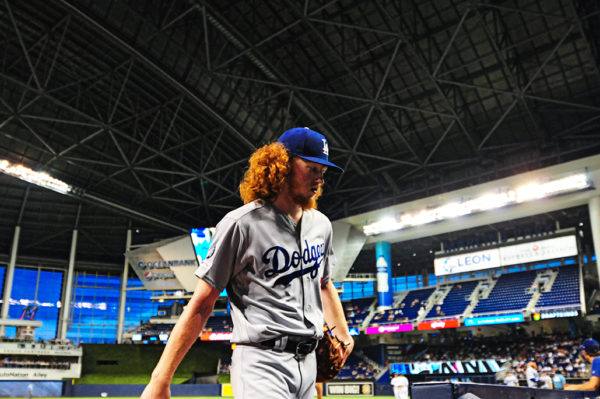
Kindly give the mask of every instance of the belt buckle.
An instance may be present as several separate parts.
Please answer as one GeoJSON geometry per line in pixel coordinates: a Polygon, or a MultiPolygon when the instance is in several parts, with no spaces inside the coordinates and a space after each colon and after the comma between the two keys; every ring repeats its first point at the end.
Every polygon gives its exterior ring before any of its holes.
{"type": "Polygon", "coordinates": [[[316,341],[312,340],[314,341],[308,341],[300,342],[297,344],[295,352],[296,356],[305,356],[307,355],[314,350],[316,341]]]}

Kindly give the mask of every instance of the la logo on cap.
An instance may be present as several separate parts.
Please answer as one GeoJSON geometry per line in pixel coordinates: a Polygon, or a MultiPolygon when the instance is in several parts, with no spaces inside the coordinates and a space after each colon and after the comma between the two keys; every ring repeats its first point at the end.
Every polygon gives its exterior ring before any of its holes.
{"type": "Polygon", "coordinates": [[[294,156],[300,157],[306,161],[312,162],[333,167],[343,172],[343,169],[328,160],[329,148],[327,139],[322,134],[307,128],[292,128],[285,132],[279,137],[278,142],[284,145],[289,153],[294,156]]]}

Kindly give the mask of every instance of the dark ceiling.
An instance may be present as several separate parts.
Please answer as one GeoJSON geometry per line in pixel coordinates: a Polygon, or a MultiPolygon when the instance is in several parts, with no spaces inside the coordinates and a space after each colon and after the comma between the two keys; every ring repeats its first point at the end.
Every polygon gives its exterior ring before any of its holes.
{"type": "MultiPolygon", "coordinates": [[[[599,153],[600,90],[600,2],[583,0],[439,1],[408,0],[350,1],[274,1],[8,0],[0,4],[0,157],[48,173],[82,190],[70,197],[34,187],[3,174],[0,184],[0,256],[8,257],[15,225],[23,208],[20,259],[31,259],[31,264],[68,258],[72,230],[77,222],[80,232],[77,260],[95,267],[118,268],[125,245],[125,231],[130,222],[135,232],[134,244],[180,234],[192,226],[212,226],[230,210],[242,204],[236,190],[250,153],[292,126],[310,126],[329,137],[332,161],[345,167],[345,174],[329,173],[320,207],[332,220],[397,203],[408,201],[599,153]]],[[[561,217],[558,213],[528,222],[531,226],[561,217]]],[[[418,246],[422,252],[434,244],[424,240],[418,246]]]]}

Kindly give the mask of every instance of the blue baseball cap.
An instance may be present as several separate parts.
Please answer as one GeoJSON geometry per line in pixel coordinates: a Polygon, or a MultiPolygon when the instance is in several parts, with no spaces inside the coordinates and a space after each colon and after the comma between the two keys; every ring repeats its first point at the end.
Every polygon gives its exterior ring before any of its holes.
{"type": "Polygon", "coordinates": [[[589,355],[593,355],[600,351],[600,344],[594,339],[588,338],[590,339],[586,339],[580,347],[581,350],[585,350],[585,352],[589,355]]]}
{"type": "Polygon", "coordinates": [[[290,154],[301,158],[305,160],[336,168],[343,172],[343,169],[328,160],[329,148],[327,139],[321,134],[306,127],[297,127],[286,131],[279,137],[278,142],[283,144],[290,154]]]}

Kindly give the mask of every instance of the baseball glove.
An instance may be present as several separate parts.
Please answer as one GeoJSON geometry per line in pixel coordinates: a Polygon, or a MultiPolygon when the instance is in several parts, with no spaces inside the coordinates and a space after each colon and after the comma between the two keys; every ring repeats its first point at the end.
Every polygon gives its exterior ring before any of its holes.
{"type": "Polygon", "coordinates": [[[319,343],[316,350],[317,374],[316,382],[323,382],[330,381],[338,375],[344,364],[349,354],[349,350],[348,345],[338,339],[327,325],[324,325],[324,334],[319,343]]]}

